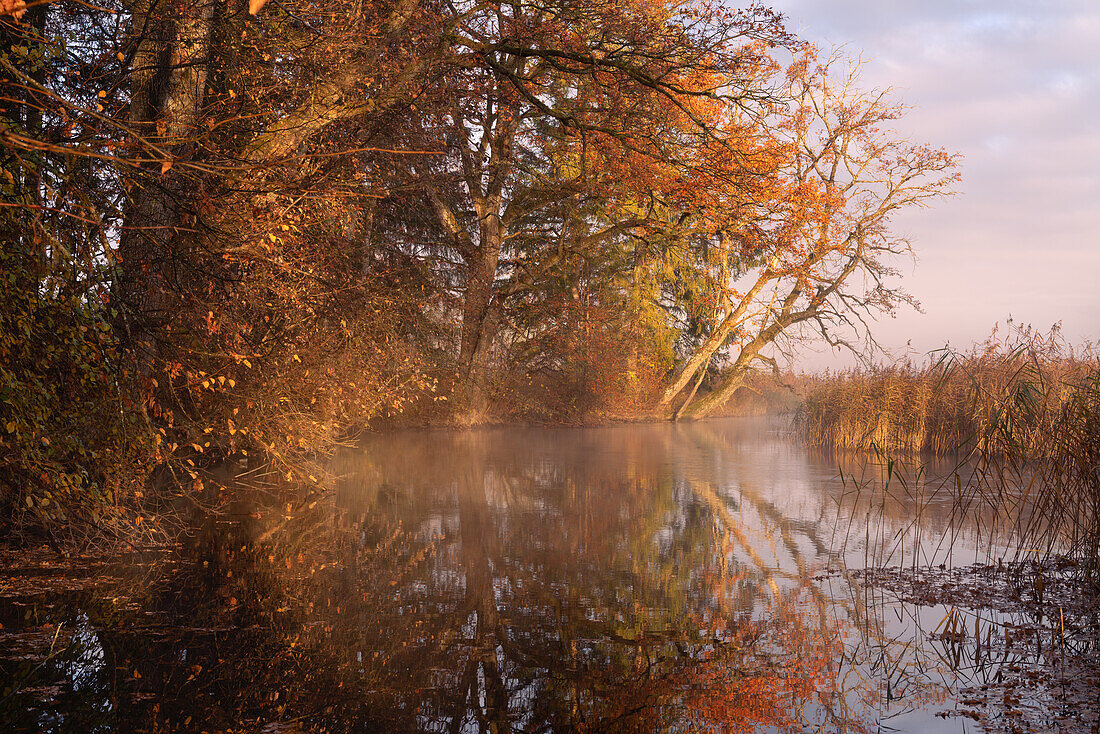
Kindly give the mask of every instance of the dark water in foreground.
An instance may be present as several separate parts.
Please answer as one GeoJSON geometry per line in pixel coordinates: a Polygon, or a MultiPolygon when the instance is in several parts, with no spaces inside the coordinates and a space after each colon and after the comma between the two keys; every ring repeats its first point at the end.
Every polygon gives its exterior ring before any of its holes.
{"type": "MultiPolygon", "coordinates": [[[[990,537],[981,522],[951,529],[952,494],[930,479],[902,481],[883,468],[846,469],[865,481],[841,480],[836,460],[813,456],[790,440],[774,420],[740,419],[685,425],[636,425],[588,429],[497,429],[463,432],[414,432],[375,437],[336,458],[336,494],[288,503],[263,490],[198,533],[180,559],[130,559],[88,583],[45,578],[39,591],[0,594],[0,714],[15,731],[474,731],[972,731],[978,714],[959,717],[961,692],[994,680],[1001,665],[1028,665],[1025,653],[990,664],[989,631],[1008,625],[1004,613],[956,613],[943,603],[912,604],[862,583],[858,570],[875,565],[960,565],[986,560],[990,537]]],[[[982,717],[1004,716],[1009,700],[981,706],[982,717]]]]}

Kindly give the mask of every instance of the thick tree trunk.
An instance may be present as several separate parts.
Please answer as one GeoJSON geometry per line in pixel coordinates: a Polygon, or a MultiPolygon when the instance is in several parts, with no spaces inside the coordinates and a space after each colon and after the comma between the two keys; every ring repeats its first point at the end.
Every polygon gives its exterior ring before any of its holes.
{"type": "Polygon", "coordinates": [[[762,273],[749,291],[742,296],[736,306],[730,305],[731,310],[714,330],[711,335],[689,359],[669,382],[658,404],[658,408],[667,410],[675,398],[690,383],[692,378],[702,366],[706,365],[713,356],[723,345],[730,336],[734,329],[740,325],[749,307],[774,275],[773,266],[770,266],[762,273]]]}
{"type": "Polygon", "coordinates": [[[494,287],[500,252],[499,238],[487,238],[469,260],[467,288],[464,306],[459,359],[466,391],[467,406],[473,418],[481,418],[488,407],[488,382],[492,344],[499,326],[500,316],[500,304],[494,297],[494,287]]]}
{"type": "MultiPolygon", "coordinates": [[[[144,0],[133,7],[134,32],[143,34],[134,58],[129,123],[139,133],[155,140],[175,158],[186,156],[193,141],[205,93],[216,0],[208,0],[195,4],[179,2],[175,7],[159,9],[153,0],[144,0]]],[[[119,243],[122,268],[119,292],[127,313],[128,342],[141,372],[148,373],[159,352],[156,330],[169,317],[168,294],[179,287],[177,266],[180,261],[178,234],[180,218],[187,208],[184,187],[171,172],[171,160],[149,168],[147,176],[130,183],[125,227],[119,243]]]]}
{"type": "Polygon", "coordinates": [[[716,388],[698,400],[688,404],[682,409],[680,415],[690,419],[702,418],[712,413],[723,405],[744,385],[745,377],[747,373],[746,369],[735,366],[728,370],[716,388]]]}
{"type": "Polygon", "coordinates": [[[493,289],[499,252],[486,252],[483,246],[469,262],[467,269],[468,274],[461,332],[460,363],[468,375],[473,370],[476,356],[479,351],[483,351],[483,330],[493,295],[493,289]]]}
{"type": "Polygon", "coordinates": [[[717,387],[705,396],[681,409],[681,413],[687,418],[702,418],[712,413],[726,403],[743,385],[753,363],[758,359],[762,349],[773,342],[777,336],[792,323],[789,312],[799,293],[797,287],[785,300],[783,316],[761,332],[751,341],[742,348],[733,364],[725,370],[717,387]]]}
{"type": "Polygon", "coordinates": [[[662,394],[658,407],[664,409],[669,407],[677,396],[689,385],[701,367],[705,366],[730,335],[732,328],[732,324],[728,318],[721,324],[680,369],[672,379],[662,394]]]}

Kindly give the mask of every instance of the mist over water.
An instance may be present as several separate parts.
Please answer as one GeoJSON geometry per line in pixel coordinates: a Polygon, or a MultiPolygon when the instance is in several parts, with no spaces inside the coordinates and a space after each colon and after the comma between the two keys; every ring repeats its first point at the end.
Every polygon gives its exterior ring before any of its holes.
{"type": "Polygon", "coordinates": [[[731,716],[752,722],[751,695],[723,710],[716,690],[695,700],[683,692],[706,678],[749,680],[771,692],[771,709],[755,711],[755,725],[767,730],[800,723],[858,729],[885,721],[904,729],[957,731],[959,725],[932,716],[950,688],[929,652],[909,649],[923,624],[934,626],[945,611],[877,600],[843,574],[876,563],[970,563],[987,557],[976,534],[963,529],[950,540],[951,497],[932,474],[904,480],[898,467],[893,490],[885,493],[886,467],[844,466],[833,457],[810,453],[793,440],[783,419],[736,419],[682,424],[640,424],[578,429],[486,429],[466,432],[432,431],[380,436],[339,457],[337,503],[350,517],[386,514],[434,550],[410,589],[409,604],[426,605],[450,621],[454,638],[446,656],[447,685],[418,693],[433,701],[421,723],[427,729],[473,726],[495,702],[503,719],[527,729],[543,710],[558,710],[544,724],[573,726],[577,721],[557,717],[587,703],[594,707],[580,716],[605,723],[625,710],[653,708],[645,722],[671,727],[696,721],[690,707],[713,708],[713,724],[731,716]],[[752,638],[748,656],[725,657],[721,646],[745,648],[744,635],[752,638]]]}
{"type": "Polygon", "coordinates": [[[963,731],[963,720],[935,715],[956,708],[955,695],[996,672],[982,661],[981,635],[1006,626],[1009,613],[958,614],[940,598],[905,602],[898,594],[865,584],[864,569],[888,566],[950,568],[990,559],[990,534],[972,521],[952,527],[953,498],[932,470],[906,476],[897,465],[871,466],[808,452],[775,419],[732,419],[709,422],[583,428],[403,432],[372,437],[335,457],[336,493],[294,508],[258,491],[252,500],[195,535],[192,544],[164,570],[124,564],[90,592],[36,599],[0,599],[3,629],[29,634],[40,628],[18,618],[31,607],[37,624],[64,625],[49,665],[50,695],[21,692],[17,730],[149,730],[153,720],[173,731],[239,726],[255,731],[773,731],[823,728],[830,731],[963,731]],[[979,644],[972,649],[954,629],[964,627],[979,644]]]}

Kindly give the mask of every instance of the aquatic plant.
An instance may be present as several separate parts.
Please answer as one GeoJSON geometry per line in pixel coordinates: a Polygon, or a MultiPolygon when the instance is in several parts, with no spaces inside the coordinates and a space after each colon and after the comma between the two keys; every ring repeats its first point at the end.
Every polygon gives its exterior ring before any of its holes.
{"type": "Polygon", "coordinates": [[[934,359],[924,364],[906,363],[849,370],[810,379],[796,422],[801,438],[811,446],[848,449],[877,449],[889,454],[929,452],[939,454],[977,451],[989,455],[1038,450],[1059,418],[1061,409],[1096,372],[1098,366],[1089,349],[1076,350],[1066,344],[1057,328],[1046,335],[1025,327],[1000,340],[995,332],[983,343],[962,354],[948,348],[932,354],[934,359]]]}
{"type": "Polygon", "coordinates": [[[795,421],[803,441],[819,448],[873,450],[881,457],[925,453],[954,456],[958,466],[954,478],[957,512],[967,514],[982,506],[1010,520],[1021,546],[1040,552],[1064,554],[1076,559],[1087,574],[1095,576],[1100,558],[1100,365],[1090,344],[1076,349],[1066,344],[1057,328],[1045,334],[1021,327],[1000,340],[995,333],[984,343],[963,354],[944,349],[933,362],[920,366],[911,363],[847,371],[813,379],[795,421]]]}

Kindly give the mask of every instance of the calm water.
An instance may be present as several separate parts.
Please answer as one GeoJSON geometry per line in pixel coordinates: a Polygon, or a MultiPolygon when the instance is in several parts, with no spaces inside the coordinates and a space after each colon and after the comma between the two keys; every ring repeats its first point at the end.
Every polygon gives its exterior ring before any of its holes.
{"type": "MultiPolygon", "coordinates": [[[[900,481],[891,468],[847,466],[807,453],[770,419],[737,419],[682,425],[636,425],[586,429],[505,429],[377,435],[335,459],[336,493],[288,503],[263,489],[198,532],[178,560],[128,559],[90,586],[0,599],[3,680],[12,681],[0,710],[14,729],[68,731],[693,731],[970,731],[974,722],[935,715],[956,709],[954,692],[993,674],[988,665],[968,665],[966,648],[942,632],[948,606],[908,604],[862,584],[854,571],[877,564],[964,564],[986,559],[989,536],[978,522],[951,528],[952,495],[930,479],[900,481]]],[[[964,622],[974,629],[1003,622],[998,615],[969,615],[964,622]]]]}

